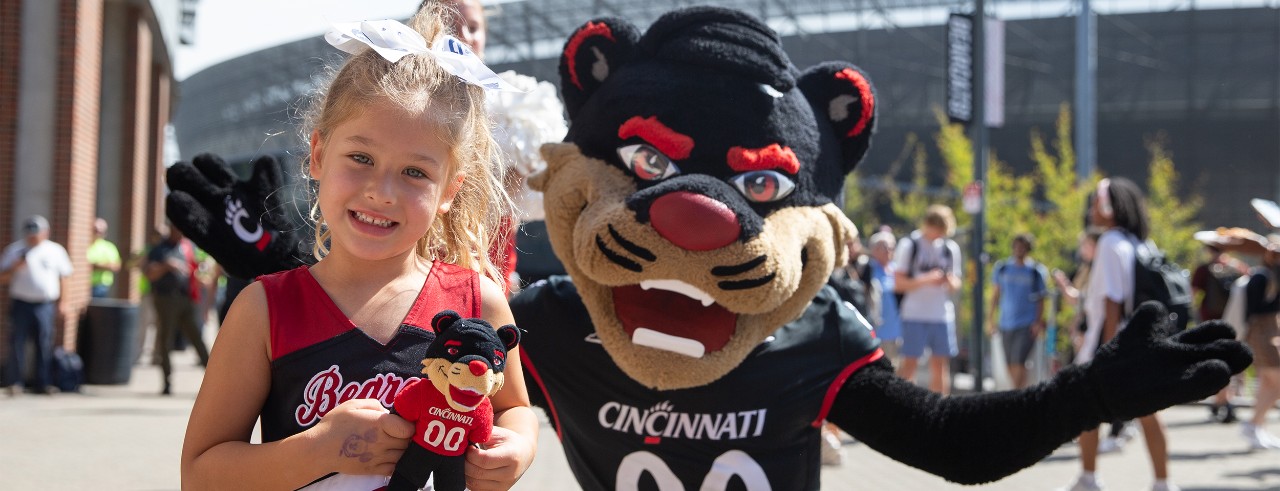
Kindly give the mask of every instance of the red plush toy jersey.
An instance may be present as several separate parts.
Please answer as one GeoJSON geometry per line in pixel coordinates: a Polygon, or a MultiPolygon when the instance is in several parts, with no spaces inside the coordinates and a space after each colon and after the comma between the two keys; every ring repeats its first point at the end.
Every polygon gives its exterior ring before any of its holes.
{"type": "Polygon", "coordinates": [[[450,407],[444,397],[428,379],[420,379],[409,384],[397,395],[394,405],[396,412],[409,421],[414,421],[416,426],[414,440],[418,444],[427,449],[444,456],[459,456],[466,452],[467,442],[480,443],[488,441],[492,431],[493,410],[490,400],[485,397],[477,408],[469,412],[459,412],[450,407]]]}

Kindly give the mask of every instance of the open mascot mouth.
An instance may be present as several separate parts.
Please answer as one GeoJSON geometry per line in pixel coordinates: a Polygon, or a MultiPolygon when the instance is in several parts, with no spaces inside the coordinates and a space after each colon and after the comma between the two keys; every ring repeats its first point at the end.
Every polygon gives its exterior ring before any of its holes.
{"type": "Polygon", "coordinates": [[[708,295],[689,284],[676,280],[661,280],[612,288],[615,315],[634,344],[670,351],[694,358],[700,358],[706,353],[720,350],[729,342],[736,330],[738,316],[718,304],[708,295]]]}
{"type": "Polygon", "coordinates": [[[465,389],[450,385],[450,396],[453,401],[464,407],[471,408],[477,407],[485,396],[483,393],[470,389],[465,389]]]}

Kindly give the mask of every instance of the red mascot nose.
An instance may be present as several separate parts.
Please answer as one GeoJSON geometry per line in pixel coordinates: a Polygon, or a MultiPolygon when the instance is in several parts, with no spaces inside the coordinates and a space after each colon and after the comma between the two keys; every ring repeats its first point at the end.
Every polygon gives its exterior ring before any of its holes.
{"type": "Polygon", "coordinates": [[[476,376],[482,375],[488,370],[488,366],[485,362],[478,360],[472,360],[469,364],[469,368],[472,374],[476,376]]]}
{"type": "Polygon", "coordinates": [[[738,240],[742,229],[735,213],[725,204],[704,195],[685,191],[676,191],[657,198],[650,206],[649,212],[651,225],[663,237],[677,246],[689,251],[706,251],[720,248],[738,240]]]}

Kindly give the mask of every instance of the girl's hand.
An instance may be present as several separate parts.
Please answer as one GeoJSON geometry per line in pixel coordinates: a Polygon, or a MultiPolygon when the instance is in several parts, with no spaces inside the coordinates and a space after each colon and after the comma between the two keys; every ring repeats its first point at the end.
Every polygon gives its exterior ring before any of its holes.
{"type": "Polygon", "coordinates": [[[399,416],[391,414],[377,401],[372,399],[355,399],[344,402],[325,415],[317,425],[307,432],[314,432],[315,454],[319,461],[331,463],[330,470],[346,474],[359,475],[391,475],[398,461],[406,448],[414,431],[414,425],[399,416]]]}
{"type": "Polygon", "coordinates": [[[535,442],[531,441],[521,434],[506,428],[494,426],[489,440],[483,444],[483,448],[469,447],[465,455],[466,461],[465,465],[466,485],[472,491],[504,491],[510,489],[529,467],[535,455],[535,442]]]}

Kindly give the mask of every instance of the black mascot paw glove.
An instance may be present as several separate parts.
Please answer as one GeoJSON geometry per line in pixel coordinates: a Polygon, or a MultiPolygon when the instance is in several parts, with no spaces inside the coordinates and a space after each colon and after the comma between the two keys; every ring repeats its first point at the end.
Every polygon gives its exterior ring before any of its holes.
{"type": "Polygon", "coordinates": [[[1102,347],[1086,370],[1101,407],[1104,421],[1126,420],[1150,414],[1173,405],[1201,399],[1212,395],[1227,385],[1231,376],[1242,371],[1253,362],[1250,350],[1235,339],[1235,331],[1228,325],[1218,321],[1208,322],[1183,332],[1171,335],[1172,326],[1166,308],[1157,302],[1147,301],[1139,307],[1126,326],[1113,340],[1102,347]]]}
{"type": "Polygon", "coordinates": [[[247,181],[238,181],[225,162],[216,155],[205,153],[195,157],[191,163],[179,162],[167,170],[167,181],[170,191],[166,199],[166,214],[170,221],[199,247],[209,253],[229,274],[244,279],[294,268],[314,261],[306,231],[290,227],[276,198],[283,184],[282,173],[275,159],[268,155],[254,160],[252,177],[247,181]]]}

